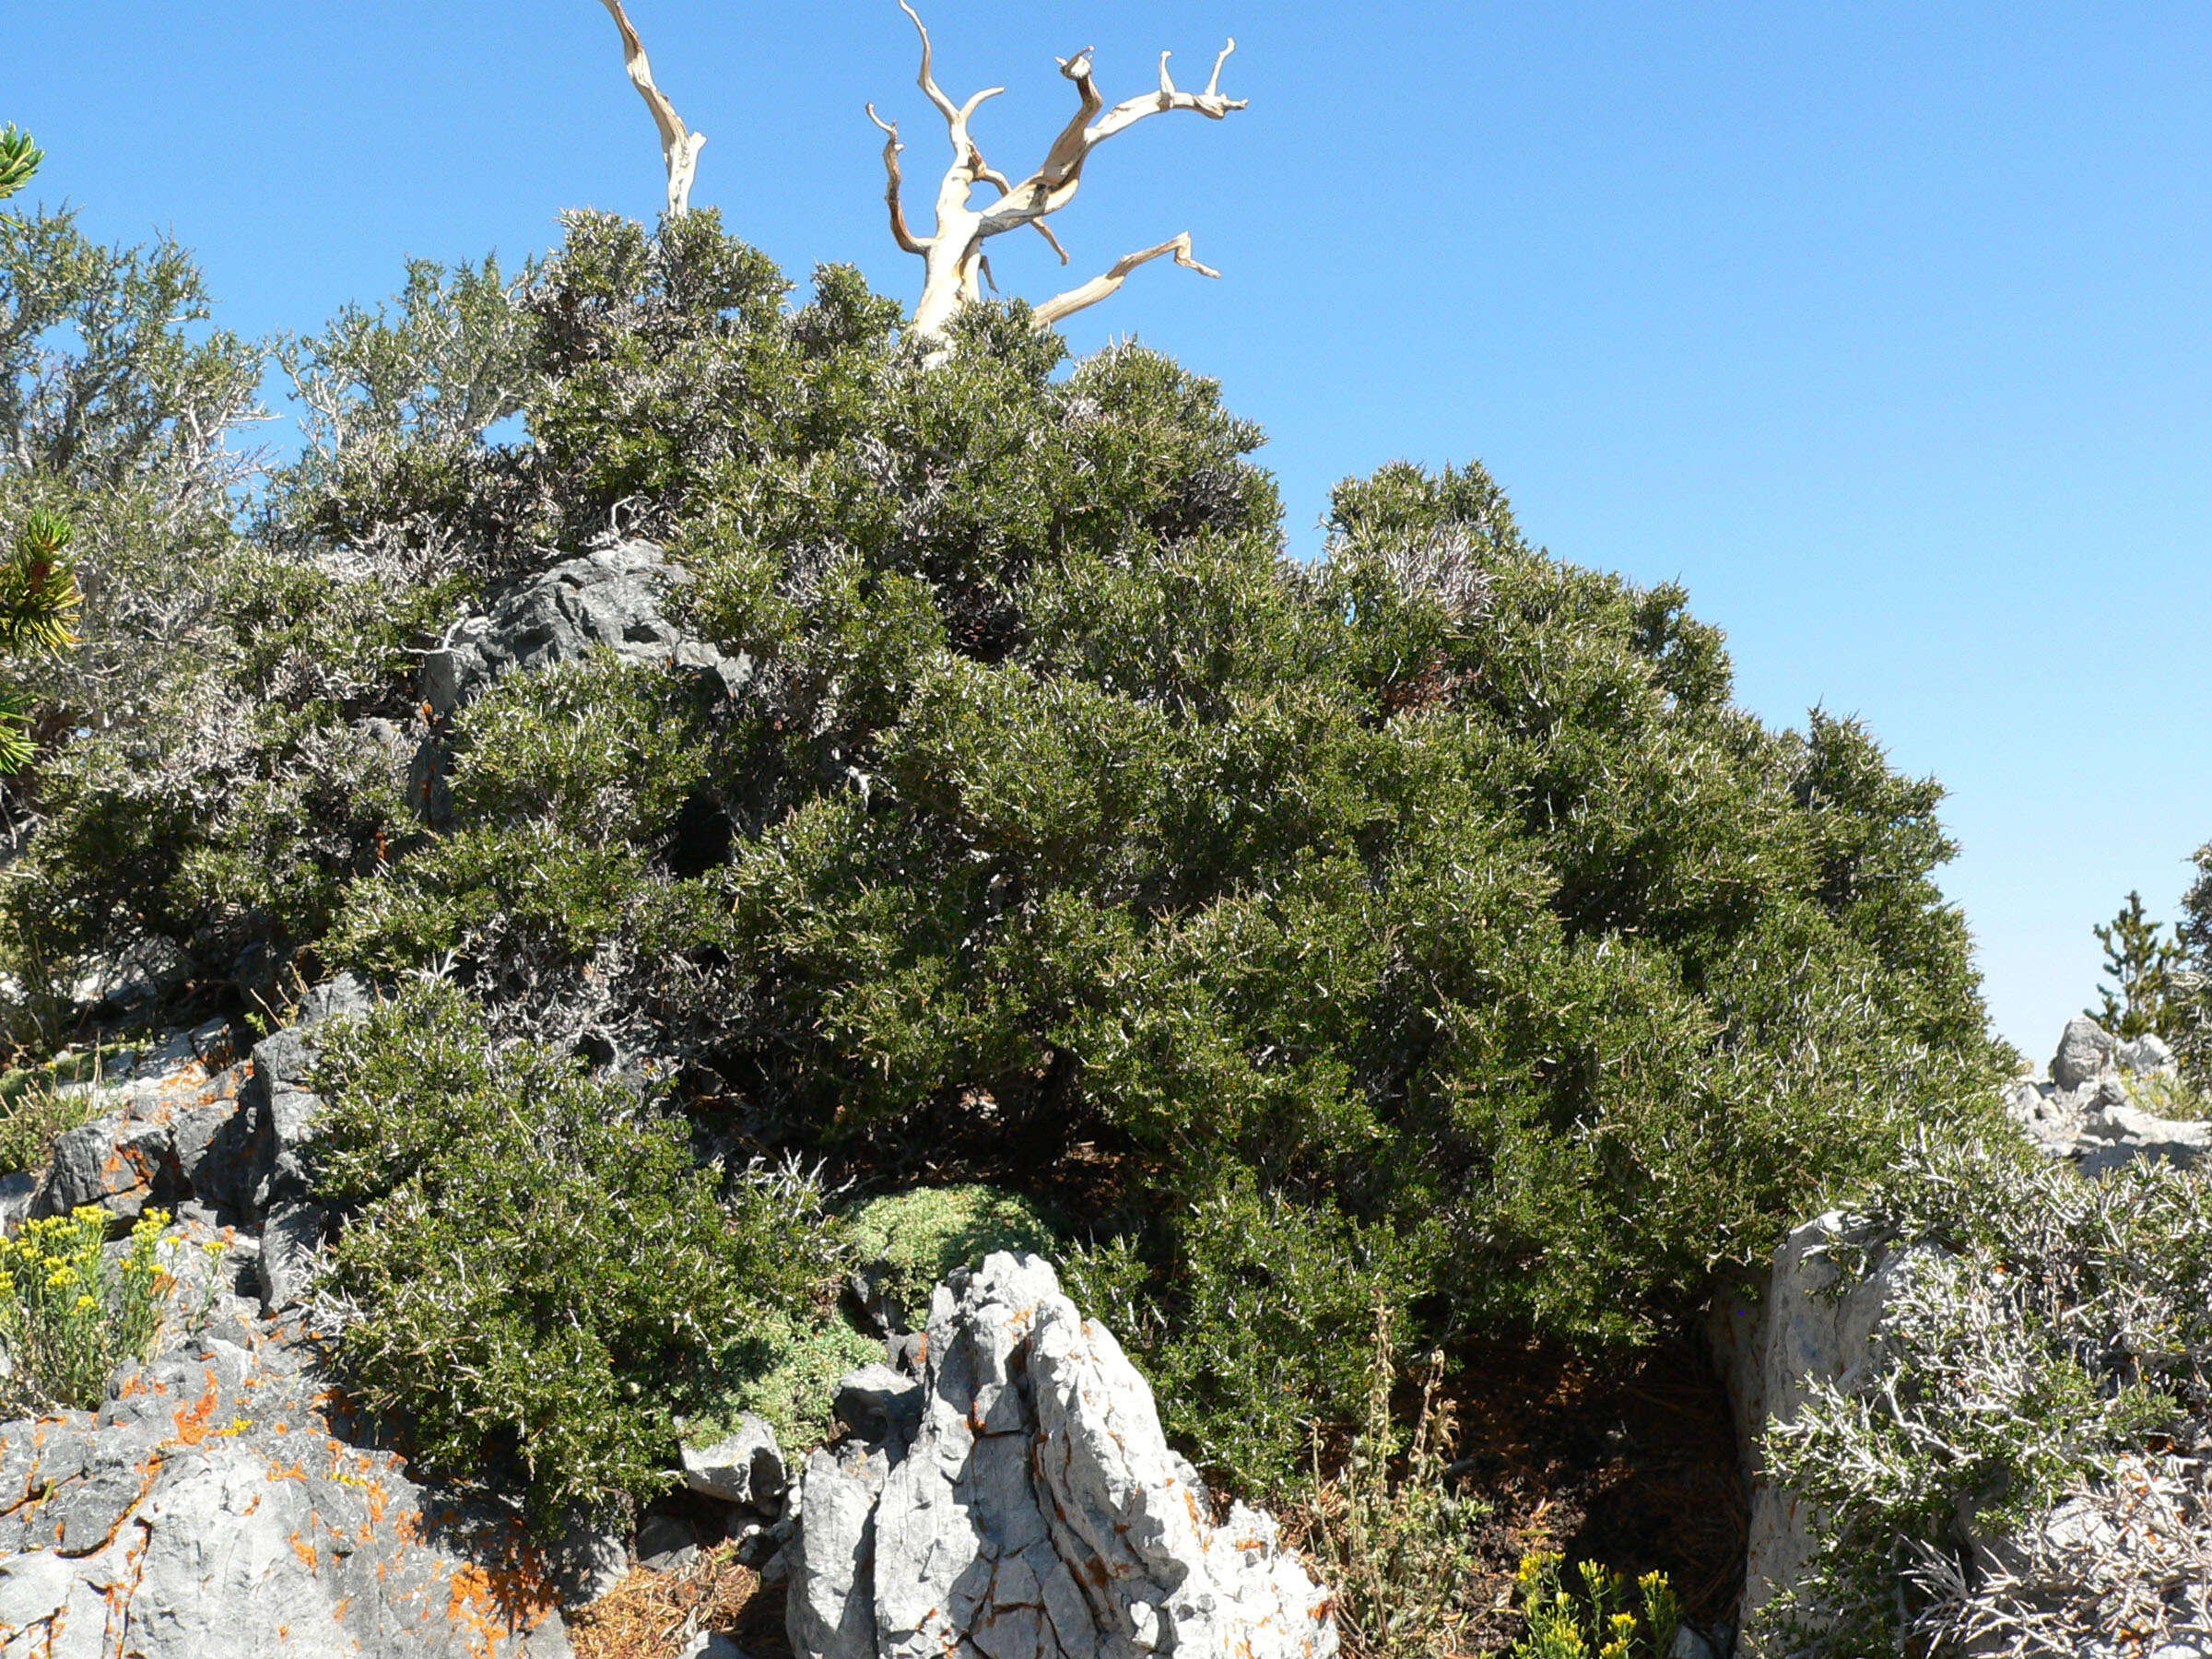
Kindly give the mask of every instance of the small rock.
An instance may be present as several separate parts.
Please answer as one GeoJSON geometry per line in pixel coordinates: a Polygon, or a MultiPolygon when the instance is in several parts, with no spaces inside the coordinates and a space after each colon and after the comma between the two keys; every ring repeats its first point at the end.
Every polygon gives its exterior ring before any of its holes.
{"type": "Polygon", "coordinates": [[[2176,1059],[2171,1048],[2154,1033],[2145,1035],[2121,1044],[2116,1051],[2117,1064],[2124,1070],[2139,1074],[2172,1074],[2177,1068],[2176,1059]]]}
{"type": "Polygon", "coordinates": [[[22,1171],[0,1179],[0,1237],[12,1236],[29,1216],[39,1186],[39,1175],[32,1171],[22,1171]]]}
{"type": "Polygon", "coordinates": [[[780,1508],[787,1482],[784,1465],[773,1428],[760,1418],[746,1412],[736,1430],[703,1449],[686,1444],[679,1449],[686,1487],[692,1491],[730,1503],[771,1512],[780,1508]]]}
{"type": "Polygon", "coordinates": [[[656,1571],[671,1571],[688,1564],[699,1555],[696,1535],[690,1525],[677,1517],[654,1512],[642,1519],[637,1533],[636,1551],[639,1565],[656,1571]]]}
{"type": "Polygon", "coordinates": [[[2079,1015],[2068,1022],[2057,1052],[2051,1064],[2051,1079],[2063,1090],[2072,1090],[2096,1079],[2113,1064],[2114,1040],[2094,1020],[2079,1015]]]}
{"type": "Polygon", "coordinates": [[[677,1659],[750,1659],[732,1638],[723,1633],[700,1631],[678,1652],[677,1659]]]}
{"type": "Polygon", "coordinates": [[[258,1281],[265,1310],[272,1312],[296,1302],[312,1278],[317,1253],[328,1224],[327,1213],[320,1206],[302,1203],[281,1204],[272,1209],[263,1233],[257,1262],[258,1281]]]}
{"type": "Polygon", "coordinates": [[[1679,1626],[1667,1659],[1718,1659],[1713,1646],[1688,1625],[1679,1626]]]}
{"type": "Polygon", "coordinates": [[[572,1528],[561,1540],[554,1554],[554,1563],[569,1598],[578,1605],[587,1605],[611,1593],[626,1578],[630,1562],[626,1540],[620,1532],[601,1531],[584,1524],[572,1528]]]}

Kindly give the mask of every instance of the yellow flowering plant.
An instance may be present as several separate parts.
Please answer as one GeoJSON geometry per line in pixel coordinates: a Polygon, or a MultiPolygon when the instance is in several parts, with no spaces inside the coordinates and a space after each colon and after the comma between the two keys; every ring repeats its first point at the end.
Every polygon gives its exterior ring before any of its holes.
{"type": "Polygon", "coordinates": [[[172,1280],[161,1261],[161,1242],[170,1218],[165,1210],[148,1209],[134,1223],[125,1249],[112,1262],[104,1249],[111,1217],[98,1206],[81,1206],[67,1216],[31,1219],[15,1238],[0,1240],[0,1349],[7,1359],[6,1375],[0,1378],[0,1405],[9,1411],[59,1407],[91,1409],[100,1403],[110,1375],[119,1363],[149,1356],[172,1280]]]}
{"type": "Polygon", "coordinates": [[[1517,1571],[1515,1589],[1528,1624],[1526,1632],[1511,1651],[1510,1659],[1664,1659],[1671,1652],[1680,1624],[1677,1600],[1665,1573],[1651,1571],[1634,1581],[1640,1608],[1630,1606],[1630,1581],[1622,1574],[1594,1561],[1578,1563],[1572,1576],[1579,1581],[1579,1594],[1563,1583],[1564,1557],[1541,1549],[1524,1556],[1517,1571]]]}

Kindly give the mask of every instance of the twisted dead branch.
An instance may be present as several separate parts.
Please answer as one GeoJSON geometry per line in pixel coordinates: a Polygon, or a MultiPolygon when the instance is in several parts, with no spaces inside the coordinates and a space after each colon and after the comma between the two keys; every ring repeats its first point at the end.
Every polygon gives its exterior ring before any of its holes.
{"type": "MultiPolygon", "coordinates": [[[[919,86],[947,124],[953,158],[938,186],[934,235],[918,235],[902,208],[902,143],[896,122],[885,122],[869,104],[868,116],[886,135],[883,152],[891,231],[898,247],[924,260],[924,284],[912,325],[938,359],[949,350],[949,324],[962,304],[979,300],[989,273],[984,249],[991,238],[1017,229],[1034,228],[1066,264],[1069,258],[1045,219],[1075,198],[1088,158],[1103,143],[1152,115],[1184,110],[1218,121],[1248,104],[1219,93],[1222,67],[1236,46],[1232,38],[1218,57],[1205,92],[1190,92],[1175,87],[1165,51],[1159,60],[1159,88],[1109,107],[1096,87],[1089,47],[1059,61],[1061,74],[1078,90],[1078,110],[1051,146],[1041,166],[1016,183],[988,164],[971,133],[971,121],[982,104],[1006,89],[987,87],[957,105],[935,80],[930,32],[908,0],[899,1],[922,40],[919,86]],[[997,192],[997,199],[979,207],[971,203],[975,188],[985,183],[997,192]]],[[[1041,303],[1033,313],[1042,327],[1108,298],[1140,265],[1171,253],[1177,264],[1212,277],[1220,274],[1194,259],[1188,231],[1153,247],[1127,255],[1100,276],[1041,303]]]]}
{"type": "Polygon", "coordinates": [[[622,35],[627,73],[652,113],[660,135],[668,180],[667,214],[672,219],[687,213],[700,152],[706,141],[706,135],[689,130],[654,81],[649,61],[641,40],[619,0],[602,0],[622,35]]]}

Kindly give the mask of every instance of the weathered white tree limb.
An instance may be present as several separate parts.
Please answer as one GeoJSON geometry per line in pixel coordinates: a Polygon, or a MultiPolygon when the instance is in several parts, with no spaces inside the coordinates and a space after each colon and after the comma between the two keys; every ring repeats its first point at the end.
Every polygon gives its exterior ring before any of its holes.
{"type": "Polygon", "coordinates": [[[1142,265],[1171,253],[1177,265],[1218,280],[1221,273],[1194,259],[1190,233],[1184,232],[1167,241],[1121,258],[1107,273],[1034,307],[1033,316],[1040,326],[1049,326],[1107,298],[1121,288],[1130,273],[1142,265]]]}
{"type": "MultiPolygon", "coordinates": [[[[901,207],[901,143],[896,124],[884,122],[870,104],[868,115],[886,135],[887,198],[895,241],[925,261],[924,284],[912,325],[937,361],[949,350],[949,324],[961,305],[978,300],[988,271],[982,253],[989,238],[1027,225],[1042,233],[1065,265],[1069,256],[1044,220],[1075,197],[1088,156],[1104,142],[1151,115],[1185,110],[1217,121],[1248,104],[1219,94],[1221,69],[1236,45],[1232,38],[1219,55],[1204,93],[1186,92],[1174,86],[1166,52],[1160,57],[1158,89],[1108,108],[1093,79],[1090,47],[1059,62],[1062,74],[1077,87],[1079,110],[1053,142],[1041,167],[1017,183],[987,165],[970,128],[978,107],[1005,89],[992,87],[956,105],[934,76],[934,47],[927,29],[909,0],[898,0],[921,37],[922,55],[918,85],[946,122],[954,156],[938,187],[934,235],[915,234],[901,207]],[[998,192],[998,200],[979,207],[970,202],[975,186],[987,183],[998,192]]],[[[1220,275],[1193,259],[1188,233],[1118,262],[1108,274],[1048,301],[1034,313],[1042,327],[1116,292],[1135,267],[1172,252],[1182,265],[1214,277],[1220,275]]]]}
{"type": "Polygon", "coordinates": [[[700,152],[706,141],[705,135],[689,131],[653,78],[652,68],[641,40],[619,0],[601,0],[616,22],[622,36],[627,73],[652,113],[660,135],[668,178],[668,216],[675,218],[687,213],[700,152]]]}

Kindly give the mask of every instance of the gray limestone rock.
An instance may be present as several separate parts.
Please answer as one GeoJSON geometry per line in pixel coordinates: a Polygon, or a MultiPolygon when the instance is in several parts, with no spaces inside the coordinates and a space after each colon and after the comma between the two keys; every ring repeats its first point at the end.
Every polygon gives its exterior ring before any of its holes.
{"type": "Polygon", "coordinates": [[[899,1461],[872,1449],[853,1464],[818,1452],[806,1469],[798,1559],[793,1566],[790,1635],[800,1659],[1128,1659],[1169,1650],[1197,1659],[1324,1659],[1337,1648],[1328,1594],[1278,1542],[1272,1518],[1238,1506],[1217,1526],[1206,1489],[1165,1443],[1150,1391],[1103,1325],[1082,1320],[1042,1259],[998,1252],[936,1288],[928,1324],[918,1430],[899,1461]],[[871,1502],[876,1468],[888,1467],[871,1502]]]}
{"type": "Polygon", "coordinates": [[[439,648],[425,655],[422,671],[423,696],[437,714],[449,714],[471,702],[507,671],[547,668],[604,648],[630,662],[677,665],[714,676],[732,696],[743,691],[754,675],[750,658],[730,658],[687,636],[666,614],[668,595],[694,580],[688,571],[666,561],[657,545],[627,540],[563,561],[500,598],[488,614],[467,618],[449,629],[439,648]]]}
{"type": "Polygon", "coordinates": [[[668,1571],[688,1564],[698,1557],[698,1535],[688,1523],[668,1514],[648,1514],[639,1525],[636,1541],[636,1552],[640,1565],[657,1571],[668,1571]]]}
{"type": "Polygon", "coordinates": [[[2147,1034],[2119,1044],[2115,1052],[2116,1064],[2124,1070],[2140,1075],[2173,1075],[2177,1069],[2176,1057],[2169,1045],[2156,1035],[2147,1034]]]}
{"type": "Polygon", "coordinates": [[[0,1237],[12,1236],[29,1215],[40,1183],[40,1174],[34,1171],[22,1171],[0,1178],[0,1237]]]}
{"type": "Polygon", "coordinates": [[[706,1446],[682,1445],[678,1450],[688,1489],[726,1502],[774,1513],[781,1506],[786,1485],[784,1464],[773,1427],[755,1414],[745,1413],[736,1430],[706,1446]]]}
{"type": "Polygon", "coordinates": [[[2150,1158],[2186,1167],[2212,1149],[2212,1122],[2164,1119],[2123,1103],[2100,1101],[2098,1109],[2088,1113],[2081,1124],[2077,1166],[2086,1175],[2103,1175],[2140,1158],[2150,1158]]]}
{"type": "Polygon", "coordinates": [[[873,1364],[847,1373],[837,1384],[832,1406],[837,1418],[863,1440],[872,1441],[897,1441],[901,1456],[919,1427],[923,1399],[919,1382],[885,1364],[873,1364]]]}
{"type": "Polygon", "coordinates": [[[374,987],[353,974],[341,974],[336,980],[310,991],[300,1003],[298,1021],[253,1045],[253,1072],[243,1098],[255,1115],[253,1134],[259,1159],[248,1181],[250,1208],[273,1212],[283,1204],[304,1201],[309,1184],[302,1151],[312,1135],[323,1101],[309,1085],[320,1053],[320,1030],[329,1020],[361,1018],[376,1006],[374,987]]]}
{"type": "MultiPolygon", "coordinates": [[[[1806,1398],[1814,1380],[1841,1383],[1875,1355],[1884,1308],[1916,1250],[1887,1253],[1865,1277],[1836,1296],[1842,1271],[1827,1253],[1846,1232],[1846,1218],[1833,1210],[1795,1229],[1775,1252],[1770,1284],[1759,1316],[1757,1382],[1736,1389],[1739,1409],[1757,1414],[1739,1425],[1739,1442],[1755,1448],[1768,1423],[1791,1420],[1806,1398]]],[[[1741,1621],[1747,1628],[1777,1593],[1800,1586],[1814,1554],[1816,1518],[1793,1492],[1766,1478],[1754,1461],[1751,1471],[1752,1502],[1741,1621]]]]}
{"type": "Polygon", "coordinates": [[[275,1312],[290,1306],[300,1300],[313,1277],[319,1249],[328,1230],[329,1217],[320,1206],[283,1199],[269,1209],[262,1235],[256,1262],[258,1282],[265,1311],[275,1312]]]}
{"type": "Polygon", "coordinates": [[[284,1326],[226,1317],[217,1324],[229,1336],[173,1335],[153,1363],[117,1378],[100,1411],[0,1424],[0,1489],[20,1496],[0,1511],[0,1653],[6,1659],[125,1653],[136,1659],[263,1659],[273,1653],[406,1659],[562,1659],[570,1651],[551,1577],[507,1517],[422,1491],[395,1454],[349,1443],[315,1351],[284,1326]]]}
{"type": "Polygon", "coordinates": [[[785,1630],[794,1653],[805,1659],[876,1659],[875,1512],[889,1470],[884,1453],[848,1446],[841,1452],[820,1448],[810,1454],[800,1490],[801,1528],[781,1557],[789,1573],[785,1630]]]}
{"type": "Polygon", "coordinates": [[[2114,1063],[2114,1040],[2097,1022],[2083,1015],[2069,1020],[2050,1067],[2051,1080],[2061,1089],[2069,1091],[2094,1081],[2114,1063]]]}

